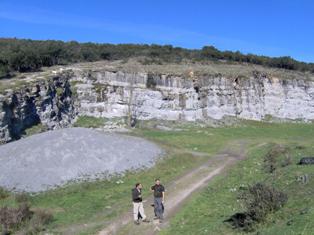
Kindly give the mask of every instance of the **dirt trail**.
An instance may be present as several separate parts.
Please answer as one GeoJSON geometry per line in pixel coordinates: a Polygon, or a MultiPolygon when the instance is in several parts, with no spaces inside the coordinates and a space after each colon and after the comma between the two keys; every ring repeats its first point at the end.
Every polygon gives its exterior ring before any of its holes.
{"type": "MultiPolygon", "coordinates": [[[[98,235],[125,234],[131,235],[134,234],[143,234],[148,235],[157,233],[164,228],[168,226],[169,220],[191,196],[194,193],[204,188],[213,177],[219,174],[227,168],[233,165],[237,161],[245,157],[245,142],[239,141],[230,145],[218,154],[211,156],[206,163],[192,170],[169,184],[166,184],[165,213],[165,220],[161,225],[156,221],[152,221],[149,223],[142,223],[138,226],[133,224],[131,209],[129,212],[122,215],[108,226],[99,232],[98,235]]],[[[150,205],[153,201],[153,197],[149,197],[144,203],[146,215],[151,219],[153,218],[153,209],[150,205]]],[[[195,153],[195,155],[201,154],[204,155],[204,153],[195,153]]]]}

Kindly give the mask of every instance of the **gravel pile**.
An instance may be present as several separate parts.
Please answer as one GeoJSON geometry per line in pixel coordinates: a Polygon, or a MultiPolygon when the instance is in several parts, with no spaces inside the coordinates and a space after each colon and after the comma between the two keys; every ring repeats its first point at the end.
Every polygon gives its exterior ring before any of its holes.
{"type": "Polygon", "coordinates": [[[70,128],[47,132],[31,136],[24,139],[0,146],[0,186],[12,190],[16,191],[39,192],[59,186],[71,181],[109,177],[116,174],[120,174],[128,170],[133,170],[152,166],[157,158],[161,156],[163,152],[157,145],[141,138],[133,137],[111,133],[104,133],[89,129],[83,128],[70,128]]]}

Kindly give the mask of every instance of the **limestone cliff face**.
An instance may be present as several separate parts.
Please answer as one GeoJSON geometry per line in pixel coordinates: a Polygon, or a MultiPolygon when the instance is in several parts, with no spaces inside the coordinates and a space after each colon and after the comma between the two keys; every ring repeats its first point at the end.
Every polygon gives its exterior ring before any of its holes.
{"type": "Polygon", "coordinates": [[[305,80],[282,79],[273,77],[257,72],[252,73],[251,77],[225,77],[221,75],[205,76],[195,76],[192,72],[184,77],[180,76],[152,73],[128,73],[120,71],[115,72],[106,70],[92,71],[82,68],[71,68],[59,73],[47,80],[34,81],[29,85],[12,90],[6,90],[0,97],[0,141],[5,142],[20,138],[25,129],[34,125],[40,123],[48,129],[62,128],[71,125],[78,115],[112,118],[117,117],[128,117],[139,120],[157,119],[162,120],[204,121],[212,119],[221,119],[225,116],[255,120],[262,120],[270,117],[282,119],[310,121],[314,119],[314,82],[305,80]]]}
{"type": "Polygon", "coordinates": [[[57,77],[52,78],[47,81],[36,82],[30,85],[17,88],[13,90],[8,90],[3,94],[0,95],[0,139],[1,143],[19,139],[24,132],[24,130],[40,123],[47,129],[52,129],[66,127],[71,123],[75,116],[75,112],[73,107],[72,92],[70,89],[70,85],[67,78],[55,76],[57,77]]]}
{"type": "Polygon", "coordinates": [[[131,115],[135,118],[143,120],[152,119],[196,121],[210,119],[220,119],[227,115],[244,119],[261,120],[271,116],[275,118],[297,120],[314,120],[314,82],[302,80],[285,80],[269,77],[260,73],[255,73],[249,78],[244,77],[228,78],[221,76],[210,76],[194,77],[193,74],[185,78],[177,76],[149,74],[145,73],[130,74],[121,72],[112,72],[104,71],[86,75],[78,74],[71,79],[76,81],[75,89],[77,90],[77,110],[80,115],[87,115],[111,118],[131,115]]]}

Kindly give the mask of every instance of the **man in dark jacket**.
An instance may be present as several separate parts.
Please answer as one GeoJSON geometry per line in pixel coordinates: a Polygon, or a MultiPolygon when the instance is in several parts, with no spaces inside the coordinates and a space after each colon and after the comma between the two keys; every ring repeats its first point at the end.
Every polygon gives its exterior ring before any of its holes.
{"type": "Polygon", "coordinates": [[[161,223],[163,219],[164,205],[163,207],[165,196],[165,189],[163,185],[162,186],[159,179],[156,179],[155,181],[155,185],[151,187],[151,189],[154,195],[154,209],[156,217],[161,223]]]}
{"type": "Polygon", "coordinates": [[[141,195],[142,189],[142,184],[140,183],[138,183],[134,186],[136,187],[132,189],[132,193],[133,209],[134,223],[138,225],[140,224],[140,223],[138,218],[140,214],[140,218],[141,217],[143,222],[149,222],[149,219],[148,221],[144,211],[142,200],[142,193],[141,195]]]}

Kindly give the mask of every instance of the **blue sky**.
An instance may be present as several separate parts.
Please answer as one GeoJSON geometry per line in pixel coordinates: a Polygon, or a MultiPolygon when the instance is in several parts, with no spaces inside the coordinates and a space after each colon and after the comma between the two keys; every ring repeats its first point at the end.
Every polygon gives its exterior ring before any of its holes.
{"type": "Polygon", "coordinates": [[[212,45],[222,50],[240,50],[241,52],[277,56],[287,55],[306,62],[314,62],[314,1],[306,0],[233,0],[208,1],[202,0],[187,1],[169,0],[131,0],[127,1],[111,0],[52,0],[0,0],[0,37],[15,37],[19,38],[73,40],[82,42],[123,43],[146,43],[169,44],[189,48],[200,48],[205,45],[212,45]]]}

